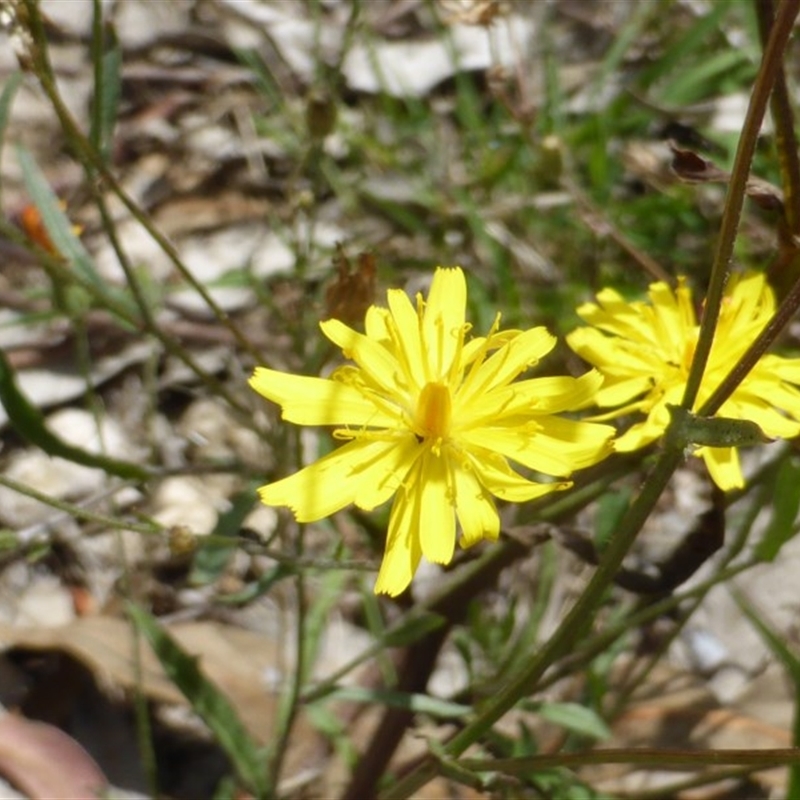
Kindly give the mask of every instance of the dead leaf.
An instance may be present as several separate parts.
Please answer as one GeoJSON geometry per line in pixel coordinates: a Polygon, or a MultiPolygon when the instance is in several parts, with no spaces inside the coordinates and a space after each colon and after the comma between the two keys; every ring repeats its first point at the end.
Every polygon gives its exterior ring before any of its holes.
{"type": "Polygon", "coordinates": [[[46,723],[33,721],[8,713],[0,719],[0,774],[6,777],[32,800],[53,800],[100,796],[108,786],[108,781],[98,765],[76,741],[58,728],[46,723]]]}
{"type": "MultiPolygon", "coordinates": [[[[201,668],[226,694],[234,705],[247,729],[261,742],[267,742],[271,736],[277,695],[264,677],[272,674],[278,682],[286,666],[282,659],[281,645],[262,635],[214,622],[189,622],[170,626],[169,631],[182,647],[200,659],[201,668]]],[[[85,665],[104,686],[117,689],[133,690],[137,684],[132,656],[134,643],[131,627],[126,620],[103,616],[77,618],[68,625],[54,628],[14,628],[0,625],[0,648],[63,652],[85,665]]],[[[158,702],[185,705],[184,697],[165,675],[152,651],[142,642],[142,691],[148,699],[158,702]]]]}
{"type": "MultiPolygon", "coordinates": [[[[730,173],[719,168],[711,161],[702,157],[690,150],[679,148],[674,142],[670,142],[670,147],[673,153],[672,170],[682,181],[692,183],[728,183],[731,177],[730,173]]],[[[750,177],[746,185],[746,195],[760,207],[768,211],[783,211],[783,191],[764,180],[756,177],[750,177]]]]}
{"type": "Polygon", "coordinates": [[[352,266],[341,244],[337,242],[337,252],[333,261],[337,274],[332,283],[327,287],[325,297],[325,319],[335,318],[350,325],[362,322],[369,306],[374,302],[376,278],[376,267],[374,254],[367,252],[358,253],[356,267],[352,266]]]}
{"type": "Polygon", "coordinates": [[[728,183],[731,174],[719,168],[711,161],[702,157],[690,150],[680,148],[673,142],[669,142],[673,154],[672,169],[679,178],[686,182],[694,182],[698,183],[713,182],[728,183]]]}

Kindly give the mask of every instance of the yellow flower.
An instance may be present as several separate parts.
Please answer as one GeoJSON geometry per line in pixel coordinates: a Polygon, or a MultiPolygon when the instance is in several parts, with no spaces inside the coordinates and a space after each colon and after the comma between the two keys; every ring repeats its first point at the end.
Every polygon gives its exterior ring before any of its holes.
{"type": "MultiPolygon", "coordinates": [[[[632,451],[653,442],[663,434],[670,420],[667,406],[681,403],[700,328],[689,288],[681,278],[675,291],[662,282],[649,286],[649,302],[627,302],[613,289],[605,289],[597,295],[597,304],[587,303],[576,311],[591,327],[578,328],[566,337],[571,348],[603,373],[606,380],[594,399],[598,406],[618,408],[595,419],[607,419],[634,412],[644,413],[647,419],[636,423],[614,442],[617,451],[632,451]]],[[[762,273],[749,273],[732,277],[727,285],[712,348],[694,409],[700,409],[774,314],[775,299],[762,273]]],[[[800,434],[800,393],[794,384],[800,384],[800,360],[765,354],[719,410],[718,416],[753,421],[770,437],[793,437],[800,434]]],[[[724,490],[744,486],[737,450],[732,447],[700,447],[694,453],[703,458],[714,482],[724,490]]]]}
{"type": "Polygon", "coordinates": [[[487,337],[466,338],[471,326],[465,321],[466,282],[461,268],[436,269],[427,302],[418,294],[415,307],[403,290],[388,291],[388,308],[369,307],[362,335],[334,318],[321,323],[322,332],[355,364],[340,367],[327,379],[291,375],[257,367],[249,383],[257,392],[282,406],[282,418],[300,425],[339,425],[333,436],[348,443],[295,474],[261,488],[260,496],[265,505],[290,506],[298,521],[310,523],[352,504],[369,511],[394,496],[385,554],[375,586],[375,592],[398,596],[409,584],[423,554],[432,563],[447,564],[452,560],[458,522],[462,547],[498,537],[500,523],[493,496],[518,503],[571,486],[569,481],[540,482],[523,477],[510,467],[507,458],[537,472],[562,478],[610,453],[613,428],[552,415],[589,403],[603,380],[594,370],[579,378],[551,376],[511,383],[552,349],[556,339],[541,327],[525,331],[499,331],[499,314],[487,337]]]}

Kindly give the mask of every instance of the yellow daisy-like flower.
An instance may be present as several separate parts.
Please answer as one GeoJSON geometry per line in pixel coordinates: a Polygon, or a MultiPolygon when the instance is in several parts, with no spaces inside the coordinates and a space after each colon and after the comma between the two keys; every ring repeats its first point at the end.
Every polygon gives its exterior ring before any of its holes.
{"type": "MultiPolygon", "coordinates": [[[[661,437],[671,420],[667,406],[681,404],[700,329],[688,285],[682,278],[674,291],[664,282],[649,286],[649,302],[628,302],[612,289],[605,289],[597,295],[597,304],[587,303],[576,311],[591,327],[578,328],[566,337],[571,348],[603,373],[606,380],[594,399],[599,407],[618,407],[596,419],[608,419],[635,412],[646,414],[646,420],[636,423],[614,442],[618,451],[634,451],[661,437]]],[[[701,408],[758,335],[775,312],[775,298],[762,273],[748,273],[732,277],[727,286],[712,347],[694,409],[701,408]]],[[[765,354],[718,411],[719,416],[755,422],[767,436],[787,438],[800,435],[800,360],[765,354]]],[[[699,447],[694,453],[703,458],[713,480],[724,491],[745,485],[735,447],[699,447]]]]}
{"type": "Polygon", "coordinates": [[[462,547],[499,536],[500,521],[492,496],[520,503],[572,485],[567,480],[547,483],[529,480],[511,469],[507,459],[543,474],[562,477],[598,461],[611,451],[612,427],[553,415],[588,404],[603,380],[595,370],[579,378],[549,377],[511,382],[551,350],[556,340],[542,327],[524,331],[499,331],[499,314],[488,336],[466,339],[471,326],[465,321],[466,282],[461,268],[436,269],[427,302],[418,294],[416,309],[404,291],[388,291],[388,308],[369,307],[362,335],[334,318],[321,323],[322,332],[355,363],[338,368],[328,379],[292,375],[258,367],[249,383],[256,391],[281,406],[283,419],[301,425],[338,425],[333,436],[348,443],[293,475],[259,489],[264,504],[291,507],[298,521],[310,523],[352,504],[367,511],[395,496],[390,516],[386,550],[375,587],[375,592],[398,596],[409,584],[423,554],[431,562],[446,564],[452,560],[458,522],[462,547]]]}

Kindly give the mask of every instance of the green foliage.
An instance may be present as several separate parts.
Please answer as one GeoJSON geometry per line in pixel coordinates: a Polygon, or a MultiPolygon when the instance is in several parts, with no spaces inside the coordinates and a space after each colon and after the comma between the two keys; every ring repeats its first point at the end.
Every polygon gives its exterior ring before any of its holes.
{"type": "Polygon", "coordinates": [[[131,603],[128,607],[128,614],[139,632],[146,638],[159,660],[166,674],[187,699],[193,709],[209,727],[233,765],[242,783],[259,798],[267,798],[263,754],[244,727],[231,703],[219,689],[202,674],[197,658],[187,653],[151,615],[131,603]]]}
{"type": "Polygon", "coordinates": [[[14,372],[4,354],[0,351],[0,400],[16,432],[28,442],[38,447],[51,456],[63,458],[74,463],[96,468],[123,478],[144,481],[152,476],[151,471],[137,464],[127,462],[90,452],[70,444],[54,434],[47,428],[42,413],[28,401],[17,386],[14,372]]]}
{"type": "Polygon", "coordinates": [[[781,463],[774,485],[774,496],[772,516],[770,523],[757,546],[755,551],[758,558],[768,562],[774,561],[779,554],[781,549],[798,531],[797,517],[800,506],[800,462],[793,458],[787,458],[781,463]]]}

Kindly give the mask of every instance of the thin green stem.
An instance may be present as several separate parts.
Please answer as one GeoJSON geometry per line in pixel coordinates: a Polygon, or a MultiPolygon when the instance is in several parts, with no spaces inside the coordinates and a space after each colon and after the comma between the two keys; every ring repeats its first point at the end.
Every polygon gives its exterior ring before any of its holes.
{"type": "MultiPolygon", "coordinates": [[[[58,510],[74,518],[113,529],[128,530],[146,535],[151,535],[163,532],[163,528],[154,524],[143,524],[109,516],[88,510],[84,507],[58,499],[50,495],[41,492],[28,485],[20,483],[5,475],[0,475],[0,485],[58,510]]],[[[121,484],[119,488],[123,488],[125,484],[121,484]]]]}
{"type": "MultiPolygon", "coordinates": [[[[776,78],[770,101],[770,109],[775,131],[775,145],[779,162],[784,196],[784,213],[787,226],[792,235],[800,234],[800,158],[791,101],[787,84],[785,70],[782,63],[777,71],[776,78]]],[[[755,6],[762,43],[766,45],[775,17],[774,0],[755,0],[755,6]]]]}
{"type": "Polygon", "coordinates": [[[565,753],[501,759],[460,759],[459,764],[462,768],[475,772],[489,771],[522,776],[541,770],[562,767],[574,768],[597,764],[623,764],[638,765],[655,769],[730,765],[763,767],[800,764],[800,748],[751,749],[717,749],[704,751],[660,748],[603,749],[579,753],[565,753]]]}
{"type": "Polygon", "coordinates": [[[692,409],[696,400],[713,342],[741,215],[750,167],[769,98],[778,73],[781,69],[783,56],[800,4],[800,0],[783,0],[776,15],[753,89],[738,145],[727,193],[698,340],[682,402],[683,408],[692,409]]]}

